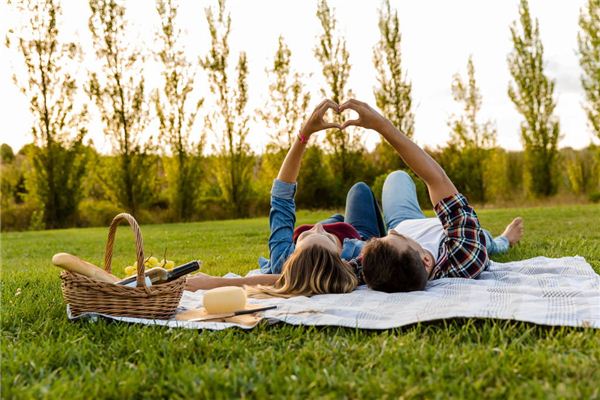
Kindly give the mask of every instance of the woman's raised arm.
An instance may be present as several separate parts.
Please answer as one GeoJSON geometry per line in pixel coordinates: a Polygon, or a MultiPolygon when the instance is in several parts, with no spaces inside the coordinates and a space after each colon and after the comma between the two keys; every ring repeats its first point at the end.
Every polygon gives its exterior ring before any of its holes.
{"type": "Polygon", "coordinates": [[[297,138],[291,147],[280,169],[277,179],[287,183],[296,183],[299,172],[301,160],[309,138],[312,134],[321,130],[331,128],[340,128],[340,125],[324,121],[323,117],[328,109],[333,109],[337,112],[338,108],[337,104],[330,100],[324,100],[316,107],[312,114],[303,126],[297,138]]]}

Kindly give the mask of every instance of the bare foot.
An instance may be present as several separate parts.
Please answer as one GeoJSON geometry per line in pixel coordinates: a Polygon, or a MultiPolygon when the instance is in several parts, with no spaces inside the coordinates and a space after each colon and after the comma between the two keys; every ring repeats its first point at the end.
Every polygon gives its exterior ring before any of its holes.
{"type": "Polygon", "coordinates": [[[522,217],[517,217],[507,226],[505,230],[502,234],[502,236],[506,237],[509,241],[511,247],[518,243],[523,235],[524,231],[524,223],[522,217]]]}

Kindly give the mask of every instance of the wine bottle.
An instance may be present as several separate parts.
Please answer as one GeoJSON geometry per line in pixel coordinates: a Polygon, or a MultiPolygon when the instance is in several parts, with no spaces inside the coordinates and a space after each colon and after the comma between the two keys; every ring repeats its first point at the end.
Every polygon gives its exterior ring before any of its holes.
{"type": "MultiPolygon", "coordinates": [[[[200,269],[201,262],[196,260],[174,268],[170,271],[161,267],[157,267],[146,270],[145,271],[146,282],[150,281],[152,285],[168,282],[172,281],[182,276],[200,269]]],[[[134,275],[114,283],[118,285],[134,286],[137,279],[137,275],[134,275]]]]}

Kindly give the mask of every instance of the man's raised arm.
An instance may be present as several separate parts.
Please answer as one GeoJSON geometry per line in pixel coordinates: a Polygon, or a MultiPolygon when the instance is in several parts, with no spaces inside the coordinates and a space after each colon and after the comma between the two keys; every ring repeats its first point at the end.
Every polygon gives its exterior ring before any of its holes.
{"type": "Polygon", "coordinates": [[[395,149],[404,161],[411,169],[415,173],[426,183],[433,206],[441,200],[458,192],[455,186],[438,163],[433,158],[417,145],[398,129],[392,125],[392,123],[367,104],[353,99],[343,104],[339,107],[339,113],[348,108],[355,111],[360,115],[358,119],[346,121],[341,128],[343,129],[348,126],[358,126],[375,130],[383,136],[395,149]]]}

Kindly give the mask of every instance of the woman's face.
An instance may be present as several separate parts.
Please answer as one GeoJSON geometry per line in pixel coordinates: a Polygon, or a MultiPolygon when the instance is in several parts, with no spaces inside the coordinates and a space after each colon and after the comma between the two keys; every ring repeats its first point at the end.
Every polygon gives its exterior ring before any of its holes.
{"type": "Polygon", "coordinates": [[[309,230],[305,231],[298,236],[296,243],[296,248],[305,248],[314,245],[318,245],[337,253],[341,253],[341,244],[336,236],[325,231],[322,224],[316,224],[309,230]]]}

